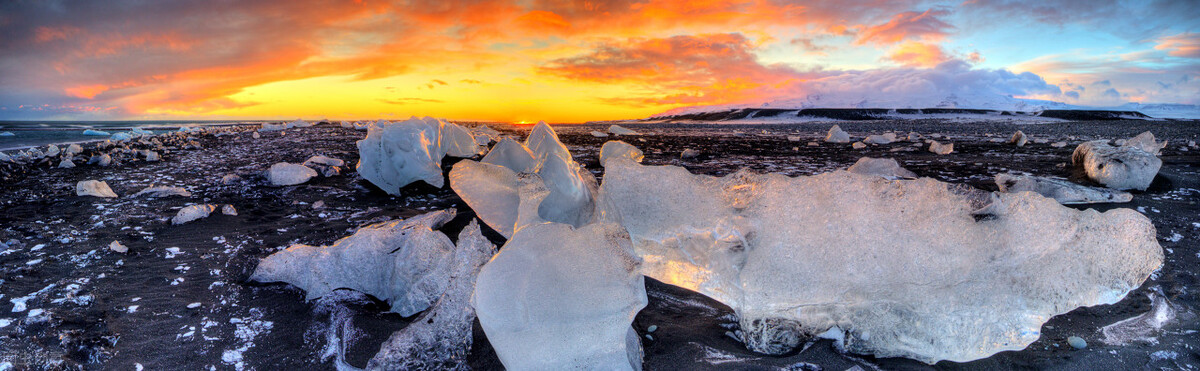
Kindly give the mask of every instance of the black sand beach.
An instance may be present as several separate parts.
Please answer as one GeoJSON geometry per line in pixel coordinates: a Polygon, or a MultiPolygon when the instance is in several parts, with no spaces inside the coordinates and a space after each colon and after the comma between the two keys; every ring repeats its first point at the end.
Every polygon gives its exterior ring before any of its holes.
{"type": "MultiPolygon", "coordinates": [[[[384,312],[388,306],[361,294],[347,293],[306,303],[302,291],[283,284],[255,284],[247,281],[258,260],[293,243],[324,245],[351,234],[358,226],[453,207],[459,216],[442,230],[453,237],[475,216],[448,187],[408,186],[398,198],[377,190],[352,169],[359,156],[354,142],[366,133],[324,124],[315,127],[263,133],[255,140],[249,127],[221,135],[193,134],[202,149],[171,149],[160,162],[133,161],[110,167],[87,165],[62,170],[49,163],[0,167],[0,274],[0,369],[136,369],[331,369],[341,345],[348,363],[361,368],[390,334],[415,319],[384,312]],[[299,186],[272,187],[260,173],[279,161],[298,163],[318,153],[351,163],[338,176],[320,177],[299,186]],[[238,216],[219,214],[180,226],[168,221],[183,206],[203,203],[235,206],[238,216]],[[121,197],[113,199],[75,196],[75,182],[90,179],[105,180],[121,197]],[[144,198],[131,195],[149,185],[184,186],[194,197],[144,198]],[[129,247],[125,255],[107,249],[114,239],[129,247]],[[243,179],[227,185],[221,180],[230,173],[243,179]]],[[[955,145],[955,152],[941,157],[906,141],[860,149],[820,141],[831,123],[748,125],[714,124],[621,124],[641,132],[640,136],[597,138],[588,133],[608,125],[560,125],[555,128],[580,163],[602,177],[597,151],[606,140],[621,139],[645,151],[645,164],[684,166],[696,174],[725,175],[743,167],[793,176],[813,174],[850,166],[860,157],[891,157],[921,176],[993,190],[992,175],[1012,171],[1084,181],[1069,163],[1074,146],[1086,140],[1128,138],[1147,130],[1170,142],[1162,154],[1163,166],[1153,185],[1129,203],[1082,206],[1103,210],[1119,207],[1136,209],[1152,219],[1167,257],[1163,268],[1118,304],[1077,309],[1046,322],[1040,340],[1026,348],[967,363],[941,362],[932,366],[906,359],[882,359],[838,352],[828,340],[816,341],[782,357],[750,353],[734,336],[738,323],[731,309],[703,296],[647,279],[648,306],[634,319],[645,349],[645,370],[747,369],[763,370],[928,369],[1193,369],[1200,365],[1200,323],[1194,313],[1200,302],[1196,289],[1200,259],[1200,149],[1182,150],[1188,141],[1200,140],[1200,122],[1114,121],[1026,124],[916,120],[838,122],[855,137],[883,132],[939,134],[955,145]],[[1150,340],[1115,347],[1100,342],[1101,327],[1150,311],[1150,293],[1166,296],[1177,316],[1150,340]],[[1038,140],[1020,148],[990,139],[1006,139],[1017,129],[1038,140]],[[1089,346],[1077,351],[1066,343],[1069,336],[1082,337],[1089,346]],[[699,150],[699,158],[680,160],[683,149],[699,150]],[[1066,148],[1051,147],[1056,141],[1068,141],[1066,148]]],[[[502,369],[477,323],[469,365],[476,369],[502,369]]],[[[529,128],[496,126],[503,131],[521,137],[529,128]]],[[[499,246],[504,238],[484,227],[486,236],[499,246]]]]}

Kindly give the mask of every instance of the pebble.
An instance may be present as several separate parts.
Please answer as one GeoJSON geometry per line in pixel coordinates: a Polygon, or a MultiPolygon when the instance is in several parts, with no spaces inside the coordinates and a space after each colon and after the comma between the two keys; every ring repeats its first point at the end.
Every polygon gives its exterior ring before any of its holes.
{"type": "Polygon", "coordinates": [[[114,240],[114,241],[110,243],[109,248],[111,250],[118,253],[126,253],[128,252],[128,248],[120,243],[119,241],[114,240]]]}
{"type": "Polygon", "coordinates": [[[201,306],[201,303],[199,302],[194,302],[187,305],[187,308],[192,309],[193,309],[197,308],[201,306]]]}
{"type": "Polygon", "coordinates": [[[648,333],[652,333],[656,331],[658,327],[657,325],[652,325],[648,327],[647,330],[648,333]]]}

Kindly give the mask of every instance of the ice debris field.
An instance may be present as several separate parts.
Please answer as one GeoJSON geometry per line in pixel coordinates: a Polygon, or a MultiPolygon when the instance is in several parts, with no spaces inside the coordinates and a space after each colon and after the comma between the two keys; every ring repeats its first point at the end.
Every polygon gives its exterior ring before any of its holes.
{"type": "MultiPolygon", "coordinates": [[[[1177,248],[1194,253],[1199,220],[1172,224],[1169,234],[1147,216],[1160,211],[1119,207],[1136,199],[1195,200],[1200,190],[1177,185],[1166,192],[1154,189],[1166,149],[1172,157],[1195,148],[1194,142],[1170,147],[1148,131],[1116,144],[1096,138],[1072,138],[1073,152],[1056,160],[1076,169],[1078,177],[1066,179],[976,163],[933,166],[953,156],[984,156],[1036,145],[1061,154],[1072,149],[1016,131],[1012,136],[888,132],[853,135],[837,125],[809,132],[736,131],[732,138],[760,137],[784,151],[806,148],[845,152],[857,161],[775,162],[771,154],[732,150],[725,154],[694,146],[666,152],[651,136],[715,137],[709,129],[568,128],[571,139],[595,144],[566,144],[553,127],[540,122],[526,133],[417,117],[402,121],[346,122],[334,127],[302,121],[171,135],[115,138],[94,148],[26,150],[0,158],[11,166],[78,162],[100,168],[140,162],[161,170],[83,179],[53,178],[71,191],[79,208],[99,210],[87,225],[38,220],[46,235],[62,235],[60,244],[95,242],[104,246],[81,254],[47,254],[47,246],[10,238],[0,248],[5,270],[0,293],[13,315],[0,315],[0,346],[0,368],[107,364],[172,365],[165,354],[112,351],[125,341],[148,346],[163,335],[68,329],[50,307],[69,302],[79,312],[100,305],[156,326],[184,345],[178,351],[212,355],[211,360],[185,364],[254,369],[253,351],[270,338],[294,335],[315,352],[259,363],[261,368],[288,362],[327,363],[338,369],[640,369],[692,368],[683,359],[716,368],[787,362],[790,369],[821,368],[819,364],[876,367],[878,360],[896,358],[928,363],[974,361],[1030,348],[1056,326],[1065,313],[1126,301],[1137,290],[1150,305],[1094,327],[1097,333],[1063,340],[1061,346],[1082,349],[1104,345],[1115,355],[1136,346],[1194,333],[1195,322],[1180,288],[1151,287],[1177,248]],[[182,151],[229,138],[284,141],[306,130],[336,130],[338,137],[308,136],[294,140],[356,141],[350,152],[324,151],[298,157],[264,156],[198,180],[163,162],[207,158],[201,168],[218,166],[211,159],[182,151]],[[156,278],[166,292],[108,291],[94,284],[135,267],[170,271],[156,278]],[[46,345],[19,345],[16,339],[50,329],[74,334],[85,359],[54,355],[46,345]],[[70,263],[86,275],[13,291],[48,260],[70,263]],[[299,289],[313,308],[283,317],[308,323],[307,329],[273,320],[280,303],[289,303],[288,287],[299,289]],[[205,249],[185,229],[207,223],[230,226],[205,249]],[[378,191],[408,211],[326,206],[326,201],[358,205],[379,200],[378,191]],[[670,312],[713,327],[645,323],[645,316],[665,320],[670,312]],[[287,212],[255,229],[242,229],[269,214],[245,195],[287,212]],[[827,343],[839,360],[803,357],[817,343],[827,343]],[[320,224],[318,239],[303,239],[303,230],[320,224]],[[702,333],[683,340],[666,328],[702,333]],[[159,246],[159,238],[184,244],[187,248],[159,246]],[[167,212],[129,213],[172,204],[167,212]],[[365,351],[354,345],[369,340],[380,346],[365,351]]],[[[1185,341],[1147,355],[1155,361],[1191,368],[1194,362],[1178,362],[1195,343],[1185,341]]],[[[1197,176],[1191,164],[1169,175],[1197,176]]],[[[8,204],[36,193],[12,193],[8,204]]]]}

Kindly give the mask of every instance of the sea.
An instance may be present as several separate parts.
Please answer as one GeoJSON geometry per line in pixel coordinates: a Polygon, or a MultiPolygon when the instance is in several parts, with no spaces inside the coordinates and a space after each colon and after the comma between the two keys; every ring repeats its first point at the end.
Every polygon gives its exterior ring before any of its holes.
{"type": "Polygon", "coordinates": [[[107,140],[110,135],[85,135],[84,131],[89,129],[113,134],[129,131],[135,127],[157,134],[177,130],[187,127],[222,126],[245,124],[256,124],[270,121],[245,121],[241,120],[209,121],[196,121],[0,121],[0,150],[16,150],[53,144],[76,143],[107,140]]]}

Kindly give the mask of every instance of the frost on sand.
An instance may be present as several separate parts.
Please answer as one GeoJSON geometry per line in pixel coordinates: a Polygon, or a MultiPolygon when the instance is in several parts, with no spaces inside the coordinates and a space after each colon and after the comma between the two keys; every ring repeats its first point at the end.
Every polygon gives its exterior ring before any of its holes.
{"type": "Polygon", "coordinates": [[[681,167],[644,166],[621,158],[608,162],[599,202],[606,217],[618,219],[627,230],[647,276],[708,295],[738,311],[747,347],[771,355],[787,352],[803,340],[819,334],[834,334],[848,351],[884,357],[907,357],[931,363],[941,360],[963,361],[979,359],[1001,351],[1022,349],[1038,338],[1041,325],[1051,317],[1082,306],[1116,303],[1162,265],[1163,253],[1155,238],[1155,228],[1145,216],[1126,208],[1103,212],[1070,209],[1034,193],[994,194],[924,178],[913,180],[889,180],[841,171],[797,178],[740,172],[721,178],[691,174],[681,167]]]}
{"type": "Polygon", "coordinates": [[[390,304],[391,310],[404,316],[411,316],[429,307],[446,289],[455,247],[445,234],[434,230],[453,218],[456,211],[450,209],[425,214],[404,220],[383,222],[361,228],[352,235],[341,239],[329,246],[295,245],[264,258],[257,267],[250,279],[261,282],[286,282],[306,291],[306,300],[316,299],[340,288],[346,288],[371,295],[390,304]]]}

